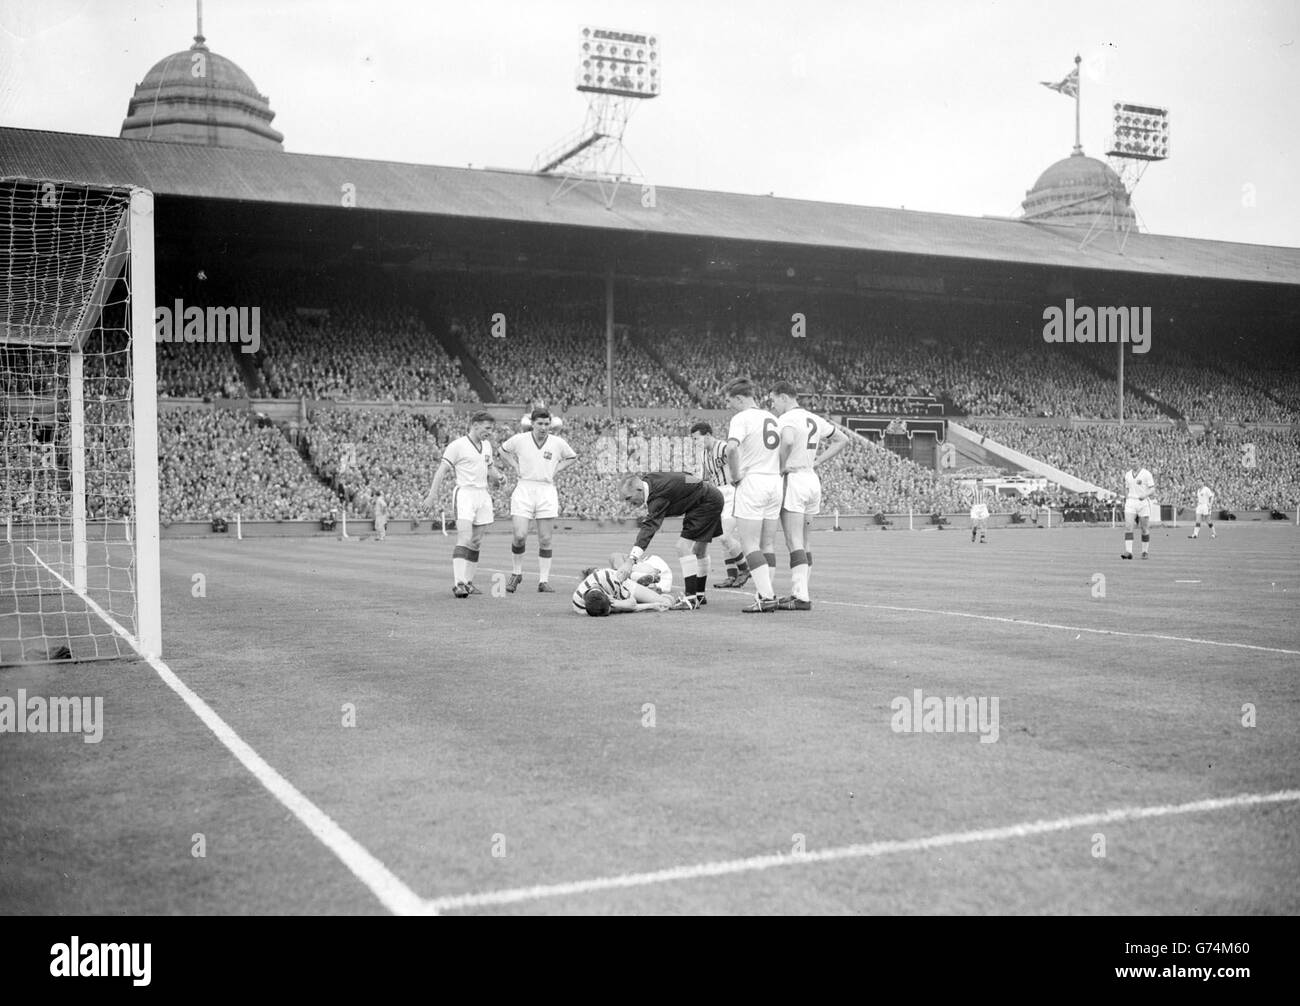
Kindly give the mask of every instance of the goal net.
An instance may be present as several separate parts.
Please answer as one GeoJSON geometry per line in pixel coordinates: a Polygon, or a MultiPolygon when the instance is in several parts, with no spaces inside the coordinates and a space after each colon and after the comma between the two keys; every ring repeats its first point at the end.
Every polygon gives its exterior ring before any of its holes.
{"type": "Polygon", "coordinates": [[[108,659],[161,652],[158,557],[156,389],[153,330],[153,201],[150,192],[39,180],[0,178],[0,665],[47,661],[108,659]]]}

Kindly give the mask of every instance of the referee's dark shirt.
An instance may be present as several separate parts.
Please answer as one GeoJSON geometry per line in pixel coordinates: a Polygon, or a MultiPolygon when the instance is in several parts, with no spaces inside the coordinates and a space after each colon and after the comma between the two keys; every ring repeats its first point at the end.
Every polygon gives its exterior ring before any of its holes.
{"type": "Polygon", "coordinates": [[[640,530],[636,542],[637,547],[646,549],[666,518],[682,516],[695,507],[704,503],[708,497],[710,488],[699,476],[682,472],[656,472],[637,475],[648,484],[647,515],[639,521],[640,530]]]}

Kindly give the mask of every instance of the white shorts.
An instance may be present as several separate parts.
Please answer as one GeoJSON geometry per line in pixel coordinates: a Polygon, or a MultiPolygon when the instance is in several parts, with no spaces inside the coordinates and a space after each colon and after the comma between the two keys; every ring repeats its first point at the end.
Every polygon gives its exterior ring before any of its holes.
{"type": "Polygon", "coordinates": [[[553,519],[558,517],[558,493],[556,487],[551,483],[520,481],[514,490],[511,498],[510,511],[512,517],[524,517],[530,519],[553,519]]]}
{"type": "Polygon", "coordinates": [[[820,512],[821,498],[821,485],[819,476],[812,468],[790,471],[785,477],[782,509],[788,512],[815,515],[820,512]]]}
{"type": "Polygon", "coordinates": [[[1126,523],[1136,519],[1145,518],[1149,519],[1151,511],[1150,500],[1141,500],[1129,498],[1125,503],[1124,518],[1126,523]]]}
{"type": "Polygon", "coordinates": [[[971,520],[971,524],[972,528],[986,529],[988,518],[972,517],[971,520]]]}
{"type": "Polygon", "coordinates": [[[457,523],[468,522],[475,526],[490,524],[494,521],[494,511],[491,497],[488,490],[474,487],[457,487],[452,494],[457,523]]]}
{"type": "Polygon", "coordinates": [[[661,557],[651,555],[647,557],[633,567],[630,577],[631,581],[638,581],[644,576],[651,573],[658,574],[658,579],[654,586],[662,593],[670,593],[673,582],[673,574],[671,568],[661,557]]]}
{"type": "Polygon", "coordinates": [[[779,518],[782,501],[783,482],[780,475],[767,473],[752,473],[744,476],[740,484],[736,487],[732,513],[735,518],[751,520],[774,520],[779,518]]]}
{"type": "Polygon", "coordinates": [[[1195,511],[1196,517],[1208,517],[1210,514],[1210,509],[1207,507],[1202,507],[1198,506],[1195,511]]]}

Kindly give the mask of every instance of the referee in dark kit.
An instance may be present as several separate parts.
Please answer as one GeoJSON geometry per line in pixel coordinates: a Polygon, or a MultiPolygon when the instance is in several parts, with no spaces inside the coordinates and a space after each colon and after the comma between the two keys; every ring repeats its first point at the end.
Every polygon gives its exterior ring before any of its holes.
{"type": "Polygon", "coordinates": [[[626,575],[645,554],[650,543],[667,517],[683,517],[682,535],[676,544],[684,587],[684,596],[695,608],[705,605],[706,578],[701,574],[699,559],[705,555],[710,542],[723,534],[722,523],[723,495],[716,487],[706,484],[699,476],[681,472],[656,472],[630,475],[620,481],[619,492],[623,499],[635,508],[646,506],[647,513],[639,522],[639,531],[636,543],[620,571],[626,575]]]}

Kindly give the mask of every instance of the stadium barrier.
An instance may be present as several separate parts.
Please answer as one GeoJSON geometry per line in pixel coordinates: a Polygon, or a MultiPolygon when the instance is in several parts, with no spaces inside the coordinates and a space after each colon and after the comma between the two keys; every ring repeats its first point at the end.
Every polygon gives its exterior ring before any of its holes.
{"type": "MultiPolygon", "coordinates": [[[[235,527],[235,534],[221,534],[220,538],[227,541],[264,537],[308,537],[341,539],[341,521],[332,531],[321,530],[321,519],[252,521],[236,517],[228,520],[235,527]]],[[[557,522],[556,531],[576,533],[623,532],[634,534],[638,523],[632,518],[562,518],[557,522]]],[[[909,530],[909,513],[887,513],[888,526],[878,525],[875,514],[839,514],[840,532],[909,530]]],[[[417,522],[410,518],[389,517],[387,537],[443,535],[436,518],[425,516],[417,522]]],[[[161,538],[186,539],[213,537],[212,520],[178,521],[161,527],[161,538]]],[[[1095,521],[1067,521],[1060,510],[1053,509],[1040,526],[1053,529],[1087,528],[1116,529],[1109,519],[1095,521]]],[[[1300,512],[1298,508],[1294,520],[1273,521],[1269,511],[1237,511],[1235,525],[1259,523],[1300,527],[1300,512]]],[[[373,520],[352,518],[349,525],[349,541],[359,541],[374,538],[373,520]]],[[[1033,521],[1014,522],[1010,513],[990,514],[988,527],[1021,530],[1035,528],[1033,521]]],[[[941,513],[945,521],[942,530],[969,530],[969,512],[941,513]]],[[[928,513],[912,513],[912,529],[919,532],[939,530],[928,513]]],[[[833,515],[823,514],[815,519],[814,530],[819,533],[832,532],[836,522],[833,515]]],[[[507,517],[499,516],[489,534],[501,538],[509,538],[510,525],[507,517]]],[[[660,533],[674,540],[680,533],[680,519],[668,519],[660,533]]],[[[99,540],[127,540],[121,522],[114,522],[115,527],[99,540]]],[[[15,524],[14,540],[21,540],[21,532],[15,524]]]]}

